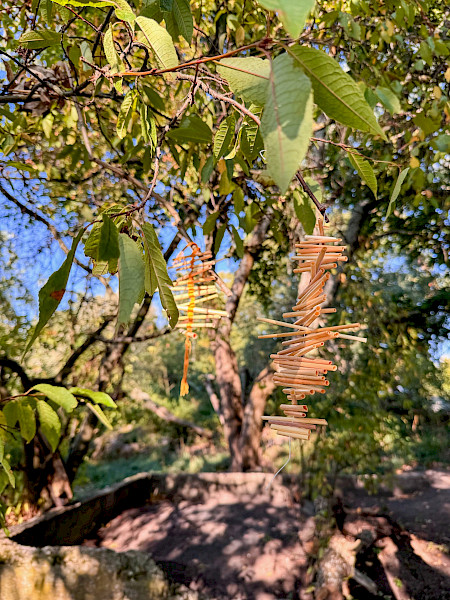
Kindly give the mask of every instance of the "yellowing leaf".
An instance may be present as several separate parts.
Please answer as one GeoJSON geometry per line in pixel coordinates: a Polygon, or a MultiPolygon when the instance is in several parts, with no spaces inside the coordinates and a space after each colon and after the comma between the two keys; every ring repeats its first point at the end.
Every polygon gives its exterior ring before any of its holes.
{"type": "Polygon", "coordinates": [[[136,21],[142,31],[146,45],[153,50],[159,63],[162,68],[170,68],[178,65],[178,60],[171,36],[164,28],[155,21],[146,17],[138,16],[136,21]]]}
{"type": "Polygon", "coordinates": [[[73,411],[79,403],[74,396],[64,387],[42,383],[34,386],[32,389],[41,392],[51,400],[58,405],[62,407],[65,411],[69,413],[73,411]]]}
{"type": "Polygon", "coordinates": [[[362,180],[364,180],[373,193],[376,198],[377,196],[377,180],[373,171],[372,167],[369,162],[360,156],[349,151],[348,154],[349,159],[352,165],[358,172],[362,180]]]}
{"type": "Polygon", "coordinates": [[[409,170],[409,166],[401,172],[398,177],[393,190],[389,203],[386,215],[386,219],[388,218],[392,210],[394,204],[399,194],[404,180],[409,170]]]}

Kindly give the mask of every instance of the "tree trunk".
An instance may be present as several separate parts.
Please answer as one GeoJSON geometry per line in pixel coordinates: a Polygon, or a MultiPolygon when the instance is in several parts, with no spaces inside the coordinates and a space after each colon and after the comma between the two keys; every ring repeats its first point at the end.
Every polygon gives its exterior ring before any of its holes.
{"type": "MultiPolygon", "coordinates": [[[[231,329],[243,291],[258,253],[264,241],[274,213],[269,209],[255,228],[246,244],[244,255],[236,272],[231,289],[231,294],[226,303],[226,310],[229,316],[222,319],[212,344],[216,368],[216,379],[219,390],[220,410],[224,420],[224,434],[229,448],[231,460],[230,470],[241,471],[250,463],[252,469],[259,465],[259,458],[251,450],[247,450],[248,436],[241,437],[245,418],[243,393],[236,355],[231,346],[230,339],[231,329]],[[251,460],[243,457],[248,455],[252,457],[251,460]]],[[[245,425],[245,430],[249,431],[249,425],[245,425]]]]}
{"type": "Polygon", "coordinates": [[[267,399],[276,387],[273,381],[271,367],[266,367],[258,376],[253,385],[244,409],[244,416],[240,440],[240,444],[242,460],[242,470],[247,471],[254,470],[260,467],[261,461],[261,449],[262,417],[267,399]]]}

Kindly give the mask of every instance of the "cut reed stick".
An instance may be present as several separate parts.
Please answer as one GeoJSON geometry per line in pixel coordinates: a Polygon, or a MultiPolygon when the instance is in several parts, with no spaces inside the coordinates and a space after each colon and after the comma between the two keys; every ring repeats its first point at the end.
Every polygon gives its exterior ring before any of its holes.
{"type": "Polygon", "coordinates": [[[271,319],[261,317],[257,317],[257,320],[261,322],[277,325],[298,330],[305,331],[309,332],[310,330],[308,328],[301,326],[271,319]]]}
{"type": "Polygon", "coordinates": [[[367,342],[367,338],[358,336],[346,335],[347,334],[338,333],[339,338],[362,342],[367,342]]]}

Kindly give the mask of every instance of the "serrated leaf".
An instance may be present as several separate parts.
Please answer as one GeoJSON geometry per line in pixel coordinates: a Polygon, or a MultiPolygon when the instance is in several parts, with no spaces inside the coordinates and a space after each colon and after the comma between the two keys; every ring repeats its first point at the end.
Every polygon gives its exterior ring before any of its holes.
{"type": "Polygon", "coordinates": [[[301,223],[306,234],[307,235],[312,235],[316,222],[316,212],[309,199],[305,194],[301,194],[296,190],[294,192],[294,209],[297,217],[301,223]]]}
{"type": "MultiPolygon", "coordinates": [[[[242,129],[242,133],[240,143],[241,150],[248,162],[251,163],[255,160],[263,146],[261,135],[259,133],[259,126],[252,118],[247,117],[244,122],[242,129]]],[[[252,104],[249,109],[254,115],[261,118],[262,108],[252,104]]]]}
{"type": "Polygon", "coordinates": [[[191,115],[184,118],[179,127],[171,130],[167,133],[166,137],[172,139],[176,142],[182,143],[186,142],[207,143],[211,142],[212,136],[212,132],[208,125],[201,120],[197,115],[191,115]]]}
{"type": "Polygon", "coordinates": [[[268,60],[255,57],[248,57],[244,58],[232,58],[224,59],[218,63],[217,68],[219,73],[228,83],[230,88],[236,96],[240,97],[246,102],[253,103],[259,106],[264,106],[270,74],[270,63],[268,60]]]}
{"type": "Polygon", "coordinates": [[[34,437],[36,432],[36,424],[34,410],[27,399],[24,398],[11,401],[6,404],[4,408],[3,413],[6,419],[8,426],[15,427],[16,423],[19,422],[20,432],[27,443],[31,441],[34,437]]]}
{"type": "Polygon", "coordinates": [[[208,216],[205,221],[203,227],[203,231],[204,235],[209,235],[213,230],[218,217],[219,217],[220,212],[216,211],[208,216]]]}
{"type": "Polygon", "coordinates": [[[294,38],[298,38],[302,31],[308,16],[314,7],[315,3],[315,0],[258,0],[258,3],[264,8],[276,12],[278,16],[287,32],[294,38]]]}
{"type": "Polygon", "coordinates": [[[159,63],[162,68],[170,68],[178,65],[178,60],[171,36],[164,28],[155,21],[146,17],[138,16],[136,20],[144,35],[146,45],[152,49],[159,63]]]}
{"type": "Polygon", "coordinates": [[[395,114],[401,112],[401,107],[400,102],[398,98],[394,92],[390,89],[385,87],[376,87],[375,93],[380,101],[391,114],[395,114]]]}
{"type": "Polygon", "coordinates": [[[237,230],[234,225],[231,225],[232,230],[235,243],[236,253],[239,258],[243,258],[244,254],[244,245],[242,240],[237,230]]]}
{"type": "Polygon", "coordinates": [[[93,413],[103,425],[112,431],[112,427],[109,421],[101,409],[98,405],[94,405],[87,401],[86,405],[93,413]]]}
{"type": "Polygon", "coordinates": [[[159,6],[161,11],[165,11],[169,12],[172,11],[173,5],[173,1],[175,0],[159,0],[159,6]]]}
{"type": "Polygon", "coordinates": [[[69,392],[66,388],[43,383],[34,386],[32,389],[41,392],[57,405],[62,407],[65,411],[69,413],[73,411],[78,404],[78,402],[73,394],[69,392]]]}
{"type": "Polygon", "coordinates": [[[142,293],[144,286],[144,264],[142,252],[137,243],[125,234],[119,234],[120,259],[119,260],[119,301],[118,324],[127,324],[134,306],[138,301],[142,293]]]}
{"type": "Polygon", "coordinates": [[[111,23],[108,28],[103,37],[103,47],[106,59],[110,65],[111,73],[116,73],[124,70],[124,65],[119,56],[115,48],[113,37],[113,29],[111,23]]]}
{"type": "Polygon", "coordinates": [[[214,158],[211,154],[207,159],[202,169],[201,176],[201,181],[206,184],[209,180],[214,169],[214,158]]]}
{"type": "Polygon", "coordinates": [[[39,419],[42,432],[46,438],[54,452],[58,445],[61,432],[61,424],[58,415],[48,403],[42,400],[37,400],[36,408],[39,419]]]}
{"type": "Polygon", "coordinates": [[[266,106],[261,121],[261,132],[264,140],[266,161],[269,172],[280,189],[281,195],[286,192],[308,149],[313,123],[312,112],[313,106],[311,84],[308,78],[300,69],[296,67],[292,57],[287,54],[281,54],[273,62],[267,94],[266,106]]]}
{"type": "Polygon", "coordinates": [[[184,38],[189,44],[192,38],[193,32],[193,19],[189,0],[173,0],[172,13],[174,20],[179,32],[184,38]]]}
{"type": "Polygon", "coordinates": [[[112,259],[118,259],[120,255],[119,242],[119,234],[117,228],[114,223],[106,214],[102,214],[102,218],[103,222],[100,228],[100,234],[98,248],[98,261],[108,261],[112,259]]]}
{"type": "MultiPolygon", "coordinates": [[[[90,46],[86,41],[82,41],[80,45],[80,49],[82,57],[90,63],[92,64],[94,61],[91,50],[90,46]]],[[[87,71],[91,70],[91,67],[87,64],[83,63],[82,66],[83,71],[87,71]]]]}
{"type": "Polygon", "coordinates": [[[135,90],[129,90],[125,96],[120,108],[117,120],[116,129],[117,134],[120,139],[124,138],[126,134],[128,125],[130,120],[133,113],[136,96],[135,90]]]}
{"type": "Polygon", "coordinates": [[[235,128],[235,120],[233,115],[231,115],[223,120],[220,125],[215,135],[214,139],[213,150],[213,154],[216,160],[217,160],[225,154],[234,136],[235,128]]]}
{"type": "Polygon", "coordinates": [[[82,228],[74,240],[71,249],[61,267],[54,273],[50,277],[47,282],[39,292],[39,320],[27,345],[24,354],[28,351],[37,337],[49,320],[57,308],[65,292],[66,287],[70,272],[76,249],[84,231],[82,228]]]}
{"type": "Polygon", "coordinates": [[[385,134],[377,122],[373,112],[365,99],[362,91],[353,79],[343,71],[338,62],[320,50],[301,46],[297,46],[288,50],[306,74],[310,78],[314,92],[314,101],[329,117],[343,124],[359,130],[386,138],[385,134]]]}
{"type": "Polygon", "coordinates": [[[53,31],[46,31],[36,30],[27,32],[22,35],[19,40],[20,44],[25,47],[31,49],[41,49],[53,46],[59,45],[61,42],[61,34],[53,31]]]}
{"type": "Polygon", "coordinates": [[[391,195],[386,215],[386,220],[389,216],[393,208],[394,204],[398,197],[403,183],[409,170],[409,167],[403,170],[402,170],[398,177],[391,195]]]}
{"type": "Polygon", "coordinates": [[[145,95],[147,99],[146,103],[149,102],[151,106],[155,108],[160,111],[165,111],[165,105],[159,94],[152,88],[149,86],[145,85],[142,87],[142,91],[145,95]]]}
{"type": "Polygon", "coordinates": [[[166,262],[162,253],[156,233],[153,227],[150,223],[144,223],[142,226],[145,251],[145,258],[149,268],[151,281],[150,286],[159,290],[161,303],[167,314],[170,326],[174,328],[178,320],[179,312],[173,296],[172,289],[173,283],[168,274],[166,262]]]}
{"type": "Polygon", "coordinates": [[[365,182],[371,190],[376,198],[377,196],[377,181],[372,167],[368,161],[364,159],[360,156],[349,151],[348,154],[349,159],[353,167],[356,169],[360,176],[365,182]]]}
{"type": "Polygon", "coordinates": [[[96,404],[101,404],[108,407],[113,408],[118,407],[111,397],[107,394],[103,392],[95,391],[86,388],[76,387],[72,387],[69,391],[73,394],[92,400],[96,404]]]}

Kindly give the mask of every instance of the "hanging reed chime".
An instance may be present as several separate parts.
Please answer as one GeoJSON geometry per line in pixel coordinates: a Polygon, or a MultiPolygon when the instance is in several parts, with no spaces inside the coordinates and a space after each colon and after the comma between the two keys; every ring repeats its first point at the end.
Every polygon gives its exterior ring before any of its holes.
{"type": "Polygon", "coordinates": [[[272,354],[274,374],[272,379],[276,385],[282,387],[290,404],[280,404],[285,416],[262,416],[279,435],[302,440],[309,440],[312,430],[328,424],[324,418],[307,418],[308,404],[299,403],[318,393],[324,394],[329,383],[325,376],[330,371],[336,371],[337,367],[332,362],[318,357],[317,352],[326,342],[340,338],[353,341],[367,342],[366,338],[346,334],[345,331],[359,328],[361,324],[357,323],[327,327],[317,327],[313,325],[319,317],[336,312],[336,308],[321,308],[326,301],[325,285],[330,276],[329,270],[337,267],[337,263],[348,261],[342,253],[346,247],[339,244],[341,239],[325,235],[323,220],[319,218],[312,236],[307,234],[303,241],[295,245],[296,253],[293,259],[299,264],[293,273],[305,273],[309,276],[306,286],[298,296],[297,301],[291,312],[283,313],[283,319],[295,318],[293,323],[263,318],[258,318],[259,321],[292,329],[288,332],[260,335],[259,338],[288,338],[281,342],[283,347],[276,354],[272,354]]]}
{"type": "Polygon", "coordinates": [[[185,349],[183,371],[183,375],[180,388],[180,397],[185,396],[189,390],[187,379],[189,360],[192,347],[192,340],[197,337],[196,330],[203,328],[215,328],[220,317],[228,315],[225,311],[208,307],[206,303],[218,297],[216,285],[218,278],[213,269],[216,262],[212,257],[212,252],[202,252],[196,243],[190,242],[177,256],[173,262],[173,267],[177,273],[177,277],[174,283],[175,298],[180,314],[177,326],[185,335],[185,349]]]}

